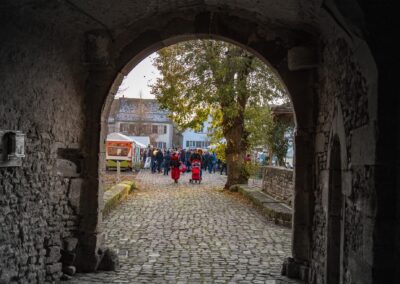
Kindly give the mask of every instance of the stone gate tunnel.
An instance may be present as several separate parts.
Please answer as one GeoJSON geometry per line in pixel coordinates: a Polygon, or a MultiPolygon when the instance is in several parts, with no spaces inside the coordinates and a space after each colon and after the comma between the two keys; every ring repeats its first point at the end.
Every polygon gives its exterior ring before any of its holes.
{"type": "Polygon", "coordinates": [[[213,38],[231,41],[252,51],[277,72],[287,87],[296,114],[294,204],[291,269],[298,271],[297,276],[310,283],[400,283],[399,262],[399,227],[400,201],[398,192],[400,144],[399,137],[399,100],[395,97],[394,31],[394,1],[289,0],[241,1],[213,0],[128,1],[84,0],[3,0],[0,4],[0,134],[1,138],[0,189],[0,283],[58,282],[61,269],[61,251],[67,246],[76,247],[75,266],[82,272],[95,271],[101,258],[102,234],[102,189],[99,183],[99,160],[103,159],[106,120],[112,99],[123,77],[139,62],[153,51],[179,41],[195,38],[213,38]]]}

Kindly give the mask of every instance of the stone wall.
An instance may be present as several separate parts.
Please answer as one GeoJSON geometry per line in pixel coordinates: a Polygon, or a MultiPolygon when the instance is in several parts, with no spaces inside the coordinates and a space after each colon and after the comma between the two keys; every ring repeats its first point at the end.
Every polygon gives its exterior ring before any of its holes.
{"type": "Polygon", "coordinates": [[[83,128],[82,98],[79,93],[84,81],[75,75],[73,62],[63,48],[72,45],[74,39],[63,41],[63,35],[56,32],[47,30],[50,26],[41,28],[33,23],[22,22],[22,18],[12,18],[11,13],[2,18],[0,36],[2,40],[0,47],[0,127],[7,130],[19,130],[26,134],[25,153],[21,167],[0,168],[0,283],[40,283],[55,282],[60,278],[62,269],[61,258],[64,249],[73,250],[76,244],[75,237],[79,224],[79,218],[77,214],[77,206],[79,202],[80,184],[79,178],[81,170],[76,158],[74,162],[69,159],[77,156],[83,128]]]}
{"type": "Polygon", "coordinates": [[[325,283],[327,276],[326,263],[328,255],[327,244],[333,241],[328,234],[328,224],[330,208],[330,198],[332,191],[341,190],[343,201],[342,208],[337,208],[343,216],[345,227],[335,238],[341,240],[342,245],[340,249],[343,258],[341,276],[343,283],[373,283],[372,267],[373,263],[372,253],[374,218],[375,210],[373,201],[375,188],[371,182],[374,178],[375,132],[376,103],[375,82],[375,67],[371,58],[367,54],[365,43],[360,40],[354,45],[348,40],[343,30],[337,30],[330,37],[321,39],[320,45],[324,47],[319,55],[324,64],[319,66],[318,71],[320,82],[318,90],[319,96],[319,110],[317,118],[315,145],[316,187],[314,191],[314,203],[312,241],[313,245],[311,267],[309,278],[310,283],[325,283]],[[336,136],[340,143],[341,175],[342,179],[340,188],[333,188],[330,179],[332,172],[330,165],[332,150],[332,142],[336,136]]]}
{"type": "Polygon", "coordinates": [[[284,202],[290,206],[292,205],[292,200],[294,187],[293,178],[293,170],[280,167],[276,167],[268,166],[263,168],[263,177],[262,190],[271,196],[275,199],[284,202]]]}

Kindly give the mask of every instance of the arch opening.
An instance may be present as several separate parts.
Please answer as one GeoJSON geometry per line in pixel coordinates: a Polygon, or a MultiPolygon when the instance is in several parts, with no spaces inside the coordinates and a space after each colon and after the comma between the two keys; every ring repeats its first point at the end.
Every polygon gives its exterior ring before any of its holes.
{"type": "MultiPolygon", "coordinates": [[[[99,162],[105,158],[105,151],[104,142],[107,134],[106,129],[109,110],[113,97],[127,72],[148,55],[158,49],[180,40],[197,38],[227,39],[257,55],[264,63],[268,63],[279,75],[290,96],[294,111],[296,128],[294,142],[296,148],[294,160],[294,176],[292,256],[301,265],[306,265],[310,259],[310,233],[313,215],[312,211],[313,201],[312,191],[313,151],[313,141],[315,117],[313,82],[315,78],[313,64],[304,67],[301,63],[298,70],[290,70],[288,64],[288,50],[293,47],[304,44],[309,45],[311,36],[303,32],[283,44],[280,38],[256,37],[250,40],[254,36],[252,30],[234,31],[233,26],[222,29],[215,28],[222,23],[214,19],[221,17],[222,22],[226,16],[215,13],[214,18],[208,17],[200,24],[209,26],[208,32],[193,29],[192,23],[186,23],[181,30],[164,33],[154,33],[154,31],[146,31],[121,45],[117,40],[115,46],[115,61],[117,69],[111,70],[106,68],[102,70],[97,67],[88,81],[88,88],[91,94],[102,94],[95,99],[99,104],[91,108],[89,115],[93,118],[97,117],[102,124],[96,126],[96,121],[88,121],[88,128],[101,132],[100,136],[93,135],[92,139],[85,141],[87,151],[92,153],[91,157],[99,157],[95,160],[86,161],[87,171],[91,179],[86,181],[91,189],[80,199],[89,200],[96,196],[93,206],[85,208],[83,214],[83,223],[90,226],[83,226],[82,243],[87,243],[85,235],[94,232],[99,235],[102,217],[99,210],[103,191],[101,181],[99,185],[99,162]],[[100,149],[91,147],[97,143],[100,144],[100,149]],[[298,149],[306,150],[300,155],[298,149]],[[93,209],[98,211],[93,215],[93,209]],[[101,84],[97,83],[102,80],[101,84]]],[[[93,106],[92,96],[87,96],[86,104],[93,106]]],[[[251,25],[251,20],[243,19],[244,23],[251,25]]],[[[291,37],[294,32],[290,32],[283,37],[291,37]]],[[[93,242],[86,245],[93,248],[93,242]]]]}
{"type": "MultiPolygon", "coordinates": [[[[126,74],[131,70],[144,58],[159,48],[159,44],[154,44],[151,48],[147,48],[144,52],[140,52],[125,65],[125,66],[114,81],[113,85],[106,98],[102,111],[102,123],[100,143],[101,152],[99,164],[99,172],[100,180],[99,189],[102,185],[101,177],[105,174],[104,162],[106,157],[105,153],[104,142],[108,133],[107,126],[109,114],[114,97],[126,74]]],[[[244,48],[262,60],[262,62],[272,69],[275,74],[283,85],[287,95],[289,95],[290,104],[292,105],[291,99],[289,94],[289,90],[284,81],[276,69],[267,60],[267,59],[258,52],[253,49],[238,43],[233,40],[229,40],[228,42],[244,48]]],[[[209,38],[215,40],[217,39],[227,41],[225,37],[217,36],[211,36],[207,37],[201,34],[199,35],[192,35],[188,37],[175,37],[167,41],[169,45],[170,45],[190,39],[196,38],[201,39],[205,39],[209,38]]],[[[293,120],[296,127],[297,124],[296,113],[293,109],[293,120]]],[[[99,195],[102,195],[102,190],[100,188],[99,195]]],[[[296,157],[293,157],[293,163],[296,164],[294,161],[296,157]]],[[[300,256],[300,253],[296,254],[300,256]]],[[[301,165],[300,161],[299,165],[301,165]]]]}

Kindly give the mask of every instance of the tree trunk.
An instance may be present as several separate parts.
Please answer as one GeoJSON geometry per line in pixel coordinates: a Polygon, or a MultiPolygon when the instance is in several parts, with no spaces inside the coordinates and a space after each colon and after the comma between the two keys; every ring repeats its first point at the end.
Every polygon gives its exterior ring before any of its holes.
{"type": "Polygon", "coordinates": [[[246,138],[247,136],[244,129],[244,120],[240,124],[240,120],[236,120],[236,123],[225,132],[225,137],[227,141],[226,153],[227,173],[227,181],[225,185],[225,189],[229,189],[232,185],[241,184],[247,184],[248,180],[248,176],[244,169],[244,158],[246,154],[247,148],[247,142],[246,138]]]}
{"type": "Polygon", "coordinates": [[[251,69],[251,64],[254,57],[243,52],[243,50],[235,48],[231,52],[227,57],[237,58],[241,58],[245,64],[238,68],[236,60],[231,61],[229,65],[231,72],[228,72],[225,82],[229,82],[229,86],[234,86],[231,99],[228,99],[225,103],[221,105],[223,114],[223,130],[227,145],[226,151],[227,175],[228,173],[227,181],[225,185],[225,189],[229,189],[232,185],[241,184],[247,184],[249,178],[245,167],[244,160],[248,147],[248,138],[249,134],[245,129],[245,111],[249,94],[249,93],[246,87],[247,77],[251,69]],[[232,117],[231,114],[225,113],[225,106],[229,106],[227,110],[234,108],[237,112],[236,116],[232,117]]]}

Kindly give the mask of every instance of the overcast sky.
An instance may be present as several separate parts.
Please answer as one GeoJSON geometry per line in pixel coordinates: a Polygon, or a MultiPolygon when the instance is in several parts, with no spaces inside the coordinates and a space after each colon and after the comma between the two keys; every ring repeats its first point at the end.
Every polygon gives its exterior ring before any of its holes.
{"type": "Polygon", "coordinates": [[[123,81],[119,89],[120,91],[116,97],[120,97],[123,95],[126,97],[135,98],[139,98],[139,92],[142,90],[143,98],[147,99],[154,98],[150,93],[151,88],[148,86],[153,82],[155,82],[156,78],[161,76],[157,69],[152,65],[152,60],[157,54],[153,53],[138,64],[126,77],[123,81]]]}

